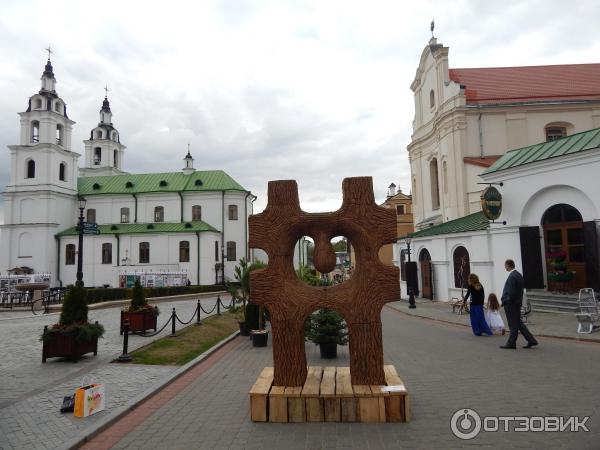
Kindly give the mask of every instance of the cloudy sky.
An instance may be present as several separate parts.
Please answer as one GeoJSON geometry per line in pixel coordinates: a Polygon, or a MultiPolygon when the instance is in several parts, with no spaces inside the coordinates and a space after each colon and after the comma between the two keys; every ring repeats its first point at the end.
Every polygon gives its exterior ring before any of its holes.
{"type": "Polygon", "coordinates": [[[189,141],[198,169],[223,169],[258,196],[257,211],[265,208],[267,180],[297,179],[302,206],[306,211],[336,210],[341,202],[341,179],[350,176],[372,175],[377,199],[381,202],[391,181],[409,190],[409,169],[406,146],[409,142],[414,108],[410,86],[423,48],[430,37],[429,24],[435,18],[437,39],[449,47],[451,68],[600,62],[600,36],[597,31],[600,4],[596,1],[420,1],[409,4],[397,1],[278,0],[274,1],[229,0],[219,1],[51,1],[3,0],[0,22],[0,186],[7,185],[9,172],[7,145],[18,143],[18,111],[25,111],[28,97],[38,90],[49,43],[55,51],[52,58],[59,94],[68,104],[69,116],[76,121],[72,150],[83,153],[83,141],[97,122],[105,84],[109,87],[113,120],[126,147],[125,170],[136,173],[180,170],[189,141]]]}

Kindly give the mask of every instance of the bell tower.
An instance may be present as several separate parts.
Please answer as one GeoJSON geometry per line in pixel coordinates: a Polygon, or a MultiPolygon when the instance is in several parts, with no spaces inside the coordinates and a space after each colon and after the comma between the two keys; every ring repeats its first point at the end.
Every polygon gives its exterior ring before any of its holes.
{"type": "Polygon", "coordinates": [[[99,122],[97,126],[91,130],[89,139],[84,141],[85,147],[85,167],[80,169],[80,176],[95,176],[116,175],[126,173],[122,170],[123,164],[124,150],[126,146],[120,143],[120,137],[119,133],[112,123],[112,114],[108,97],[108,88],[105,86],[105,96],[99,114],[99,122]]]}
{"type": "Polygon", "coordinates": [[[26,111],[18,113],[20,117],[20,142],[16,145],[9,145],[11,169],[10,180],[3,193],[4,201],[4,222],[0,242],[0,273],[15,267],[28,266],[39,272],[49,272],[56,277],[56,251],[55,234],[66,228],[74,225],[76,220],[75,201],[77,197],[78,153],[71,151],[71,138],[74,122],[67,115],[66,103],[56,92],[56,80],[51,60],[52,51],[49,46],[47,60],[41,78],[41,89],[29,98],[26,111]]]}

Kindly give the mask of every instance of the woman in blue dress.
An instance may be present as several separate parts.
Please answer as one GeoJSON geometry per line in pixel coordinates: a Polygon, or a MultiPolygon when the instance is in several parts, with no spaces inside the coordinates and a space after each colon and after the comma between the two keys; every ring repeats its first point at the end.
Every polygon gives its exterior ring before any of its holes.
{"type": "Polygon", "coordinates": [[[492,336],[493,334],[485,319],[483,307],[485,295],[484,293],[484,289],[479,280],[477,275],[472,273],[468,278],[468,289],[464,299],[466,301],[471,297],[470,316],[471,325],[473,333],[477,336],[484,334],[492,336]]]}

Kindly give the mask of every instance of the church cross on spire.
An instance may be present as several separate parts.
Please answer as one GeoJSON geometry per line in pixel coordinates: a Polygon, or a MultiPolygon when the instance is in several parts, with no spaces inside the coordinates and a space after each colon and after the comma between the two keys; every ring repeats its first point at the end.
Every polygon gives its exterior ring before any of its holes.
{"type": "Polygon", "coordinates": [[[108,95],[109,90],[107,86],[106,84],[104,89],[105,91],[105,98],[107,98],[107,93],[108,95]]]}
{"type": "Polygon", "coordinates": [[[48,60],[50,60],[51,56],[51,55],[53,52],[50,45],[46,48],[45,49],[48,53],[48,60]]]}

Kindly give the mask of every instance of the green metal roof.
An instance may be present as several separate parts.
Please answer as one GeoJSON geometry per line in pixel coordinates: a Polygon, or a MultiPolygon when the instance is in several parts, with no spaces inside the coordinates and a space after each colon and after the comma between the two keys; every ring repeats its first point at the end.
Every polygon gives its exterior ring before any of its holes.
{"type": "Polygon", "coordinates": [[[78,193],[82,196],[116,194],[132,194],[162,192],[191,192],[232,190],[245,192],[247,190],[222,170],[214,171],[196,171],[189,175],[179,172],[142,174],[129,174],[109,176],[78,177],[78,193]]]}
{"type": "MultiPolygon", "coordinates": [[[[100,235],[131,234],[139,234],[143,233],[147,234],[164,233],[190,233],[211,231],[218,232],[214,227],[202,221],[193,221],[184,223],[157,223],[111,224],[99,225],[100,235]]],[[[78,231],[76,227],[72,227],[57,234],[57,236],[71,236],[78,235],[78,231]]]]}
{"type": "Polygon", "coordinates": [[[596,149],[600,147],[600,128],[596,128],[590,130],[561,138],[553,141],[545,142],[509,151],[483,172],[482,175],[488,174],[531,163],[576,153],[587,150],[596,149]]]}
{"type": "Polygon", "coordinates": [[[489,226],[489,221],[481,211],[463,217],[434,226],[409,234],[410,237],[416,238],[456,233],[468,232],[486,230],[489,226]]]}

